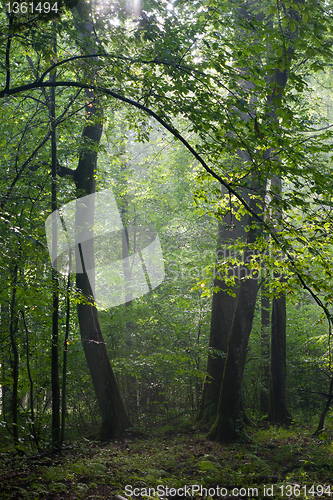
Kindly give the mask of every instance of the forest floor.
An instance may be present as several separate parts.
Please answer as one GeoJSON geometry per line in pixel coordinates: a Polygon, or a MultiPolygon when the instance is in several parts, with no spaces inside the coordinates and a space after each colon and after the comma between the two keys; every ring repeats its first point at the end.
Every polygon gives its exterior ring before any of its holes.
{"type": "Polygon", "coordinates": [[[294,426],[288,429],[262,425],[249,428],[249,442],[223,445],[206,439],[203,432],[190,425],[177,429],[160,432],[146,438],[115,440],[107,444],[101,444],[84,439],[66,443],[62,452],[46,455],[16,456],[9,449],[0,453],[0,499],[55,499],[59,500],[82,499],[86,500],[113,499],[117,495],[134,500],[144,498],[192,499],[209,498],[233,499],[237,498],[264,499],[333,498],[333,428],[326,431],[318,438],[311,437],[312,429],[294,426]]]}

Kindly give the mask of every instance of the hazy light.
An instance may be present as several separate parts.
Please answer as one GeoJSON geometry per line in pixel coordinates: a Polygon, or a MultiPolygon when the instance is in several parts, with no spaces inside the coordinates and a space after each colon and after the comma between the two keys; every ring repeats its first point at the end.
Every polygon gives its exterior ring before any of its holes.
{"type": "Polygon", "coordinates": [[[141,0],[127,0],[126,3],[127,10],[132,13],[136,16],[139,16],[141,12],[141,0]]]}

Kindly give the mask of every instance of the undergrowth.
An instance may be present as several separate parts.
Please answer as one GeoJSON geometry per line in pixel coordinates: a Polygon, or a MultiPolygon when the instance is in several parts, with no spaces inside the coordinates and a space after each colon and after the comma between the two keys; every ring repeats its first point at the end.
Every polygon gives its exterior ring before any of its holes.
{"type": "Polygon", "coordinates": [[[310,429],[295,426],[285,429],[261,424],[249,430],[250,442],[244,443],[222,444],[208,441],[201,430],[191,425],[178,429],[165,428],[146,439],[132,439],[116,440],[103,445],[84,439],[65,444],[63,451],[53,454],[18,457],[8,448],[0,453],[0,470],[1,474],[0,495],[1,500],[18,499],[65,499],[110,499],[117,495],[132,499],[165,497],[172,498],[189,497],[202,498],[200,494],[209,498],[330,498],[329,488],[333,475],[333,447],[332,440],[333,430],[329,429],[318,438],[312,438],[310,429]]]}

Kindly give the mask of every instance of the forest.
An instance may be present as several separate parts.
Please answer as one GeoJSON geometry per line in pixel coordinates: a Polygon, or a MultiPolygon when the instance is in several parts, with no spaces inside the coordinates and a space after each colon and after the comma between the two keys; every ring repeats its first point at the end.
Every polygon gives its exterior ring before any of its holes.
{"type": "Polygon", "coordinates": [[[0,499],[107,499],[124,500],[164,498],[330,498],[333,494],[333,238],[333,97],[333,4],[328,0],[89,0],[2,1],[0,39],[0,137],[2,164],[0,171],[0,499]]]}

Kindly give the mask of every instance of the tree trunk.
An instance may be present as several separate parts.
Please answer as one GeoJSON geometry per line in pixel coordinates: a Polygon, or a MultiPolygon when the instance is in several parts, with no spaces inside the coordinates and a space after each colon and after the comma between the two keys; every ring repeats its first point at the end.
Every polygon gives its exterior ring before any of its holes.
{"type": "MultiPolygon", "coordinates": [[[[52,319],[51,371],[52,401],[52,443],[55,448],[59,447],[60,441],[60,393],[59,370],[58,335],[59,301],[59,286],[58,277],[56,269],[52,268],[52,291],[53,299],[52,304],[53,308],[52,319]]],[[[55,87],[52,87],[49,105],[49,112],[51,128],[51,135],[52,183],[52,191],[51,198],[52,213],[55,214],[57,209],[57,153],[56,132],[55,109],[55,87]]],[[[57,225],[56,218],[54,215],[52,225],[52,247],[55,251],[57,247],[57,225]]],[[[54,70],[50,77],[51,82],[56,82],[56,71],[54,70]]],[[[53,49],[56,55],[57,44],[56,46],[56,34],[54,34],[53,45],[53,49]]],[[[55,27],[55,19],[54,21],[54,29],[55,27]]]]}
{"type": "MultiPolygon", "coordinates": [[[[286,398],[286,297],[283,291],[273,299],[272,310],[271,335],[271,350],[270,373],[270,381],[269,402],[268,421],[273,423],[280,424],[290,423],[291,417],[287,409],[286,398]]],[[[282,190],[281,179],[274,177],[271,184],[277,189],[276,196],[281,196],[282,190]]],[[[281,211],[276,211],[275,216],[278,222],[282,215],[281,211]]],[[[279,279],[283,282],[283,277],[279,279]]]]}
{"type": "MultiPolygon", "coordinates": [[[[248,342],[252,326],[255,308],[258,286],[257,275],[253,274],[251,279],[241,279],[238,295],[237,303],[230,334],[226,359],[218,406],[217,417],[213,426],[207,438],[223,442],[233,441],[238,439],[244,437],[244,416],[242,404],[242,382],[246,359],[248,342]]],[[[253,226],[248,230],[247,244],[255,243],[257,229],[253,226]]],[[[251,199],[250,204],[251,208],[256,211],[258,210],[258,200],[251,199]]],[[[246,249],[245,254],[247,263],[252,253],[251,250],[246,249]]],[[[249,226],[255,222],[249,217],[249,226]]]]}
{"type": "Polygon", "coordinates": [[[270,338],[269,334],[270,318],[270,301],[268,295],[267,295],[269,283],[267,279],[264,279],[261,289],[261,348],[260,391],[260,411],[262,415],[267,415],[269,406],[269,381],[270,365],[269,361],[270,359],[270,338]]]}
{"type": "Polygon", "coordinates": [[[228,349],[220,395],[217,416],[216,420],[208,436],[211,439],[224,442],[235,440],[243,436],[243,430],[244,418],[241,400],[242,381],[246,358],[249,335],[251,331],[254,314],[258,285],[256,279],[247,279],[241,282],[235,313],[233,321],[228,345],[228,349]]]}
{"type": "MultiPolygon", "coordinates": [[[[210,333],[209,346],[220,353],[209,354],[207,364],[207,375],[204,384],[203,392],[198,419],[211,425],[216,418],[219,398],[228,344],[228,340],[230,332],[233,317],[236,306],[237,298],[230,295],[226,292],[221,290],[213,295],[212,310],[210,333]]],[[[214,279],[214,286],[222,286],[221,282],[217,279],[214,279]]]]}
{"type": "MultiPolygon", "coordinates": [[[[105,344],[99,324],[97,310],[94,304],[93,293],[85,268],[82,273],[76,273],[76,284],[88,301],[78,305],[78,316],[80,328],[80,332],[86,358],[92,379],[102,418],[102,427],[99,436],[102,440],[121,435],[125,429],[131,427],[131,423],[126,413],[107,353],[105,344]]],[[[101,117],[95,125],[87,125],[84,129],[82,136],[86,141],[85,151],[80,156],[75,176],[78,197],[95,193],[95,181],[94,177],[97,164],[97,157],[96,146],[100,140],[102,132],[101,117]]],[[[91,228],[91,216],[94,210],[88,210],[86,221],[91,228]]],[[[86,107],[91,119],[90,113],[94,113],[96,118],[97,108],[86,107]]],[[[91,239],[91,248],[88,254],[93,261],[93,239],[91,239]]],[[[89,262],[89,269],[93,268],[93,262],[89,262]]],[[[82,223],[82,211],[80,217],[82,223]]]]}
{"type": "Polygon", "coordinates": [[[17,447],[19,443],[18,424],[18,389],[19,367],[19,358],[15,335],[17,330],[18,320],[18,315],[16,309],[16,295],[17,291],[18,269],[18,264],[16,261],[14,268],[14,274],[12,294],[10,310],[10,316],[9,329],[10,339],[13,356],[13,360],[11,364],[12,368],[12,374],[13,380],[11,400],[12,424],[13,438],[15,447],[17,447]]]}
{"type": "MultiPolygon", "coordinates": [[[[12,394],[8,379],[8,372],[6,369],[7,366],[11,366],[11,362],[7,355],[3,351],[3,357],[1,360],[1,371],[2,375],[1,396],[1,412],[6,426],[9,430],[9,420],[11,412],[11,400],[12,394]]],[[[9,302],[5,301],[1,306],[1,330],[0,328],[1,335],[0,340],[2,345],[6,344],[4,340],[10,330],[10,311],[9,302]]]]}
{"type": "MultiPolygon", "coordinates": [[[[79,244],[76,253],[76,262],[81,260],[83,273],[76,273],[76,284],[87,300],[83,303],[79,304],[77,308],[81,338],[87,362],[98,402],[102,420],[102,424],[99,434],[100,440],[106,440],[121,435],[128,428],[132,426],[126,412],[108,356],[98,319],[98,315],[93,298],[93,280],[91,275],[88,279],[86,269],[93,269],[94,252],[93,243],[93,238],[90,238],[90,248],[85,247],[85,258],[89,258],[89,267],[84,268],[83,256],[79,244]]],[[[77,168],[73,174],[76,186],[76,194],[77,198],[95,193],[95,176],[97,165],[97,147],[100,142],[103,127],[102,122],[103,113],[97,96],[92,91],[86,90],[87,99],[86,110],[87,122],[82,133],[82,140],[83,146],[77,168]]],[[[76,18],[78,29],[83,35],[88,52],[96,52],[93,26],[89,20],[89,6],[82,1],[75,8],[77,14],[76,18]]],[[[80,209],[80,222],[87,223],[87,227],[92,227],[94,208],[89,206],[85,215],[80,209]]]]}
{"type": "MultiPolygon", "coordinates": [[[[207,437],[220,441],[233,441],[243,434],[243,425],[247,420],[243,412],[242,397],[242,381],[246,358],[248,341],[252,326],[258,288],[257,279],[245,279],[239,274],[240,283],[237,297],[232,303],[228,298],[226,302],[228,310],[226,311],[229,331],[224,332],[223,347],[228,342],[226,359],[219,363],[224,371],[220,372],[218,382],[221,386],[218,404],[216,390],[213,396],[216,398],[215,409],[218,405],[216,419],[207,437]]],[[[242,20],[250,18],[248,3],[237,9],[237,17],[242,20]]],[[[258,193],[265,190],[266,180],[261,187],[258,180],[253,177],[252,187],[258,189],[258,193]]],[[[247,235],[247,242],[252,244],[255,240],[256,229],[250,229],[247,235]]],[[[246,161],[250,160],[248,152],[243,149],[238,149],[237,153],[240,158],[246,161]]],[[[246,89],[254,89],[254,83],[244,80],[242,84],[246,89]]],[[[251,224],[250,216],[245,216],[242,221],[244,226],[251,224]]],[[[254,200],[250,199],[249,204],[255,211],[259,210],[254,200]]],[[[245,235],[243,226],[236,221],[236,225],[242,230],[241,234],[245,235]]],[[[246,260],[250,257],[251,251],[245,249],[246,260]]],[[[244,122],[249,120],[249,114],[243,113],[244,122]]],[[[244,187],[243,196],[248,192],[244,187]]],[[[242,31],[240,27],[239,31],[241,36],[242,31]]]]}
{"type": "Polygon", "coordinates": [[[26,321],[24,312],[22,309],[21,312],[24,327],[26,334],[26,355],[27,359],[26,361],[30,387],[29,395],[30,405],[30,424],[31,434],[38,449],[39,447],[38,438],[35,426],[34,405],[34,386],[31,372],[30,363],[30,357],[29,336],[29,332],[26,321]]]}
{"type": "Polygon", "coordinates": [[[60,438],[62,444],[65,438],[66,411],[66,403],[67,381],[67,363],[68,343],[70,323],[70,292],[71,282],[70,278],[71,262],[71,253],[70,251],[69,260],[69,268],[67,282],[66,312],[66,320],[65,333],[63,353],[63,368],[62,383],[61,406],[61,436],[60,438]]]}
{"type": "Polygon", "coordinates": [[[271,340],[271,357],[270,380],[269,408],[268,421],[278,424],[290,423],[291,418],[286,405],[286,298],[284,293],[273,298],[272,313],[271,340]]]}
{"type": "MultiPolygon", "coordinates": [[[[235,286],[232,291],[236,296],[231,295],[226,291],[222,289],[227,287],[224,282],[216,275],[214,282],[214,287],[222,288],[213,294],[209,346],[219,353],[209,354],[207,364],[207,375],[204,384],[202,397],[199,412],[197,419],[212,426],[216,417],[223,374],[229,339],[234,313],[236,308],[238,288],[235,286]]],[[[219,221],[218,230],[218,241],[217,258],[222,254],[225,261],[229,256],[230,251],[226,249],[226,244],[232,237],[235,241],[240,232],[236,227],[231,231],[225,230],[225,224],[219,221]]]]}
{"type": "MultiPolygon", "coordinates": [[[[212,319],[213,326],[216,319],[224,322],[220,325],[229,330],[222,333],[224,353],[228,341],[226,359],[219,361],[219,368],[224,370],[217,375],[217,381],[220,385],[220,391],[216,419],[207,437],[219,441],[233,441],[243,435],[243,426],[246,419],[243,411],[242,398],[242,381],[246,358],[249,337],[252,327],[258,286],[257,279],[246,279],[239,274],[240,285],[238,291],[238,297],[232,300],[220,295],[220,299],[225,301],[226,320],[218,317],[218,312],[222,312],[216,303],[217,299],[213,302],[212,319]]],[[[237,7],[235,14],[242,22],[253,14],[248,9],[252,6],[246,2],[242,7],[237,7]]],[[[247,243],[254,243],[256,230],[251,228],[247,234],[247,243]]],[[[238,149],[237,153],[240,158],[249,161],[248,153],[243,149],[238,149]]],[[[244,87],[250,89],[254,87],[254,83],[243,80],[244,87]]],[[[256,202],[252,198],[249,202],[252,209],[257,210],[256,202]]],[[[243,225],[251,224],[251,216],[246,216],[243,225]]],[[[215,409],[217,404],[217,384],[212,388],[216,390],[212,396],[216,398],[215,409]]],[[[246,260],[250,257],[251,251],[245,250],[246,260]]],[[[249,120],[249,115],[243,113],[244,122],[249,120]]],[[[255,180],[256,188],[262,189],[257,180],[255,180]]],[[[239,35],[242,36],[243,30],[239,26],[239,35]]],[[[243,188],[243,196],[247,189],[243,188]]],[[[242,224],[236,224],[243,229],[242,224]]],[[[206,392],[210,390],[207,386],[206,392]]]]}
{"type": "MultiPolygon", "coordinates": [[[[126,413],[107,353],[105,343],[100,329],[96,307],[91,304],[78,304],[78,313],[81,337],[86,358],[92,379],[102,418],[102,425],[99,437],[104,440],[121,435],[125,429],[131,427],[131,423],[126,413]]],[[[86,273],[77,275],[77,285],[83,292],[87,298],[90,294],[90,284],[86,273]]]]}
{"type": "Polygon", "coordinates": [[[333,399],[333,378],[332,374],[331,374],[329,391],[326,402],[319,419],[318,425],[315,432],[313,433],[313,437],[317,437],[318,436],[323,432],[324,428],[324,424],[326,415],[330,408],[331,403],[333,399]]]}

